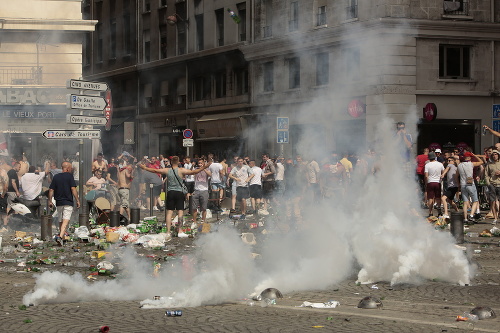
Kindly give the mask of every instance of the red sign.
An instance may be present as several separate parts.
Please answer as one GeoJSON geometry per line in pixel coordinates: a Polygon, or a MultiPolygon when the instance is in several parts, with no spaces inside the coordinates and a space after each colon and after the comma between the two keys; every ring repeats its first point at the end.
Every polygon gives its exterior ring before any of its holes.
{"type": "Polygon", "coordinates": [[[111,128],[112,116],[113,110],[112,101],[111,90],[108,89],[106,92],[106,97],[105,97],[107,104],[107,105],[104,111],[105,118],[107,119],[107,122],[105,126],[105,128],[108,132],[111,128]]]}
{"type": "Polygon", "coordinates": [[[437,115],[437,108],[435,104],[433,103],[427,103],[425,107],[423,109],[423,119],[426,121],[433,121],[436,119],[437,115]]]}
{"type": "Polygon", "coordinates": [[[348,112],[352,117],[357,118],[361,116],[361,115],[365,113],[365,107],[367,106],[360,101],[358,100],[352,100],[348,105],[348,112]]]}
{"type": "Polygon", "coordinates": [[[438,143],[431,143],[429,146],[429,150],[432,151],[434,151],[436,149],[441,149],[441,145],[438,143]]]}

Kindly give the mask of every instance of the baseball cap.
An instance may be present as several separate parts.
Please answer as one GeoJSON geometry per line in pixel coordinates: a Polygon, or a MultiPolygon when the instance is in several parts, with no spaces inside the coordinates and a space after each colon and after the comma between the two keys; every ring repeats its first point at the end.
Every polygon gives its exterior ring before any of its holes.
{"type": "Polygon", "coordinates": [[[472,157],[473,155],[471,152],[467,151],[466,151],[463,156],[466,157],[472,157]]]}
{"type": "Polygon", "coordinates": [[[441,149],[437,148],[439,149],[435,149],[435,153],[441,153],[441,149]]]}
{"type": "Polygon", "coordinates": [[[434,152],[430,152],[428,155],[428,158],[431,160],[436,158],[436,156],[434,152]]]}
{"type": "Polygon", "coordinates": [[[491,154],[499,154],[500,156],[500,152],[497,150],[493,150],[491,154]]]}

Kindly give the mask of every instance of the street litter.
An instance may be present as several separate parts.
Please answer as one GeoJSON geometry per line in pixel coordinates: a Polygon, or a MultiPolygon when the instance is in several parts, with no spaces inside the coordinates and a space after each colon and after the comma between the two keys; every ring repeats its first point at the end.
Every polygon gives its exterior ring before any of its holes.
{"type": "Polygon", "coordinates": [[[252,233],[242,233],[241,236],[242,241],[246,244],[250,245],[254,245],[256,244],[256,240],[254,234],[252,233]]]}
{"type": "Polygon", "coordinates": [[[366,296],[368,297],[364,297],[359,303],[357,307],[359,308],[370,309],[375,309],[380,308],[383,306],[381,301],[378,298],[370,296],[366,296]]]}
{"type": "Polygon", "coordinates": [[[110,330],[108,326],[102,326],[99,328],[99,332],[102,333],[108,333],[110,330]]]}
{"type": "Polygon", "coordinates": [[[491,319],[496,318],[496,315],[494,311],[489,307],[478,306],[480,307],[476,307],[470,311],[470,313],[477,316],[479,320],[487,319],[491,319]]]}
{"type": "Polygon", "coordinates": [[[156,295],[153,299],[147,299],[140,302],[140,308],[146,309],[163,308],[169,307],[172,305],[173,297],[166,297],[160,296],[159,299],[156,295]]]}
{"type": "Polygon", "coordinates": [[[371,286],[371,289],[379,289],[379,287],[375,284],[371,286]]]}
{"type": "Polygon", "coordinates": [[[341,304],[339,302],[334,300],[332,300],[322,303],[314,303],[306,301],[302,303],[299,307],[303,307],[320,308],[335,308],[341,304]]]}
{"type": "Polygon", "coordinates": [[[259,301],[267,299],[271,299],[272,300],[278,298],[283,298],[283,296],[281,292],[278,289],[274,288],[267,288],[257,296],[252,299],[259,301]]]}
{"type": "Polygon", "coordinates": [[[482,231],[479,235],[481,237],[492,237],[492,232],[491,234],[490,230],[486,229],[482,231]]]}
{"type": "Polygon", "coordinates": [[[103,261],[97,264],[97,269],[100,270],[113,270],[114,266],[113,264],[108,261],[103,261]]]}

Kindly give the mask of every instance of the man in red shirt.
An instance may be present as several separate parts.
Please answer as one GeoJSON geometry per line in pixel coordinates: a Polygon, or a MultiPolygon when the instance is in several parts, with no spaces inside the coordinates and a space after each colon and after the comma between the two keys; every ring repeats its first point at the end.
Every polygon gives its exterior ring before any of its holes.
{"type": "Polygon", "coordinates": [[[423,194],[423,206],[425,206],[427,202],[427,196],[425,188],[425,175],[424,168],[425,170],[425,165],[429,160],[428,156],[429,152],[429,148],[424,148],[422,154],[418,155],[416,158],[416,171],[418,182],[420,186],[421,193],[423,194]]]}

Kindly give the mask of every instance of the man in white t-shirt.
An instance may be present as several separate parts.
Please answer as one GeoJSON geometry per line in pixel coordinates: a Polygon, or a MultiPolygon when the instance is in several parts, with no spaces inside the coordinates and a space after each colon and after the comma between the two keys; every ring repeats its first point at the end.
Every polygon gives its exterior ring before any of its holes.
{"type": "MultiPolygon", "coordinates": [[[[205,169],[204,172],[201,172],[195,175],[193,175],[194,179],[194,191],[192,195],[192,207],[193,217],[194,223],[196,224],[198,214],[198,210],[201,211],[202,217],[202,223],[206,223],[206,213],[208,202],[209,197],[209,193],[208,180],[211,175],[210,169],[205,169]]],[[[197,164],[200,169],[206,164],[204,160],[199,159],[197,164]]]]}
{"type": "Polygon", "coordinates": [[[444,165],[436,160],[436,156],[434,152],[431,152],[427,155],[430,161],[426,164],[424,169],[425,175],[426,190],[428,202],[429,212],[429,216],[433,216],[433,211],[434,203],[436,203],[438,208],[438,216],[441,212],[441,175],[444,170],[444,165]]]}
{"type": "Polygon", "coordinates": [[[210,165],[209,170],[211,173],[211,177],[210,184],[211,182],[212,195],[214,199],[219,198],[219,208],[224,197],[224,193],[225,185],[223,181],[224,171],[223,165],[219,163],[217,157],[214,157],[214,162],[210,165]]]}
{"type": "Polygon", "coordinates": [[[241,202],[241,210],[242,214],[241,218],[244,219],[246,212],[246,199],[250,197],[249,189],[248,185],[251,180],[254,176],[250,168],[246,165],[244,165],[244,159],[239,156],[236,167],[231,170],[229,177],[236,182],[236,200],[241,202]]]}
{"type": "MultiPolygon", "coordinates": [[[[261,201],[262,197],[262,178],[263,170],[259,167],[256,166],[255,160],[250,160],[249,165],[251,172],[254,174],[249,183],[249,190],[251,201],[252,211],[247,213],[255,213],[260,206],[261,201]]],[[[259,214],[262,213],[262,210],[259,210],[259,214]]],[[[266,214],[261,214],[264,215],[266,214]]]]}
{"type": "Polygon", "coordinates": [[[36,200],[40,194],[42,189],[42,183],[49,170],[48,171],[48,164],[46,170],[43,172],[37,172],[35,166],[30,166],[27,173],[22,176],[20,180],[20,185],[23,189],[23,193],[22,198],[26,200],[36,200]]]}

